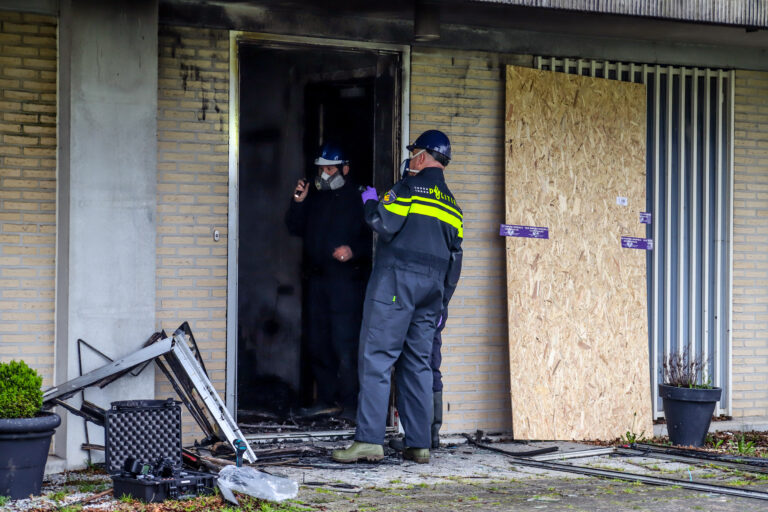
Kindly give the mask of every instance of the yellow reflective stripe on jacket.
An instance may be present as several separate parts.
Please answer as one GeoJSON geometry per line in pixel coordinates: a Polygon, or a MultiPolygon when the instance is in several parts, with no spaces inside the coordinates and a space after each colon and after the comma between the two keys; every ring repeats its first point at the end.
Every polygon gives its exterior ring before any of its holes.
{"type": "Polygon", "coordinates": [[[437,204],[447,209],[454,213],[461,219],[463,218],[462,214],[459,211],[443,202],[438,200],[426,197],[420,196],[413,196],[412,200],[414,199],[418,201],[423,201],[432,203],[437,204]]]}
{"type": "Polygon", "coordinates": [[[405,217],[410,213],[433,217],[454,227],[458,230],[458,236],[463,239],[463,225],[461,213],[452,208],[448,207],[443,203],[439,201],[426,198],[428,202],[438,204],[443,207],[449,208],[457,213],[453,214],[437,207],[418,202],[426,199],[422,197],[404,199],[398,198],[392,203],[383,205],[386,210],[394,214],[405,217]],[[417,202],[412,202],[414,198],[417,202]]]}
{"type": "Polygon", "coordinates": [[[384,208],[388,211],[394,214],[401,216],[407,216],[411,205],[404,205],[395,203],[383,204],[384,208]]]}
{"type": "Polygon", "coordinates": [[[463,239],[463,225],[462,220],[451,214],[439,208],[424,204],[415,203],[410,206],[410,213],[413,213],[426,216],[433,217],[454,227],[458,230],[458,236],[463,239]]]}

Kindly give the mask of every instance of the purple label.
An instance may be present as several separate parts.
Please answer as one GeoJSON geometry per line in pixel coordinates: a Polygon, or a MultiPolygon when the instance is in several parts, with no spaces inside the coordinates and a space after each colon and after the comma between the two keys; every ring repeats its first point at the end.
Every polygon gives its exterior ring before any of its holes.
{"type": "Polygon", "coordinates": [[[520,237],[533,238],[548,239],[548,228],[546,227],[523,226],[519,225],[513,225],[501,224],[500,229],[500,235],[505,236],[520,237]]]}
{"type": "Polygon", "coordinates": [[[634,249],[649,250],[653,250],[654,245],[652,239],[622,236],[621,239],[621,245],[623,248],[634,249]]]}
{"type": "Polygon", "coordinates": [[[641,212],[639,213],[640,223],[647,224],[651,224],[652,222],[652,213],[648,212],[641,212]]]}

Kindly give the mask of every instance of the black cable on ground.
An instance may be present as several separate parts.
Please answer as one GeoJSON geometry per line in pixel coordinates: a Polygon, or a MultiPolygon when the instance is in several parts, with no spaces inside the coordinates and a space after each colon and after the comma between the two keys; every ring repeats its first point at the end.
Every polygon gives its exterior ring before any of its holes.
{"type": "Polygon", "coordinates": [[[511,451],[498,448],[485,444],[481,444],[476,441],[468,434],[463,434],[471,444],[480,448],[508,455],[519,457],[528,457],[550,453],[560,450],[555,446],[526,451],[511,451]]]}
{"type": "Polygon", "coordinates": [[[716,466],[720,468],[737,470],[759,474],[768,475],[768,467],[740,463],[740,462],[725,460],[712,460],[696,456],[691,456],[672,454],[668,454],[658,451],[647,450],[639,447],[635,449],[621,447],[617,447],[615,452],[611,455],[623,457],[641,457],[692,464],[696,464],[704,466],[716,466]]]}
{"type": "Polygon", "coordinates": [[[629,446],[634,449],[643,451],[660,453],[704,459],[713,461],[737,463],[747,465],[764,468],[768,468],[768,460],[763,458],[753,457],[748,457],[739,455],[717,454],[699,450],[675,447],[646,443],[636,443],[629,446]]]}

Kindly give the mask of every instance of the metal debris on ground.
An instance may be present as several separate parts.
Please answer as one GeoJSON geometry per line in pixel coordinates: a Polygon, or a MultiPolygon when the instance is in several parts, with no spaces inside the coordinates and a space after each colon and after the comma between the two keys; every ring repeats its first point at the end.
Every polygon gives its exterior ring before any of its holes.
{"type": "Polygon", "coordinates": [[[302,486],[310,487],[318,489],[347,493],[358,494],[362,491],[362,487],[354,485],[342,483],[337,483],[314,481],[306,481],[302,482],[302,486]]]}
{"type": "MultiPolygon", "coordinates": [[[[103,387],[136,368],[153,361],[168,379],[181,400],[207,437],[203,445],[218,440],[227,442],[234,452],[234,440],[247,441],[219,396],[210,380],[188,323],[184,322],[169,338],[164,332],[156,333],[147,342],[143,348],[125,357],[107,364],[82,376],[49,389],[43,395],[43,407],[47,409],[59,405],[97,425],[101,416],[86,408],[75,409],[64,401],[85,388],[96,385],[103,387]]],[[[248,445],[244,457],[250,462],[256,462],[256,456],[248,445]]]]}

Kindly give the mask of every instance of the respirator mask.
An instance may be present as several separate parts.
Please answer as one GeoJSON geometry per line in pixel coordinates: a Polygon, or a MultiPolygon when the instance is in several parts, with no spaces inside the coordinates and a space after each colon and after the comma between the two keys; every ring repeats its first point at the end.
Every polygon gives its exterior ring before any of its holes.
{"type": "Polygon", "coordinates": [[[345,180],[340,168],[337,172],[331,175],[324,171],[320,175],[315,178],[315,185],[318,190],[336,190],[340,188],[345,184],[345,180]]]}

